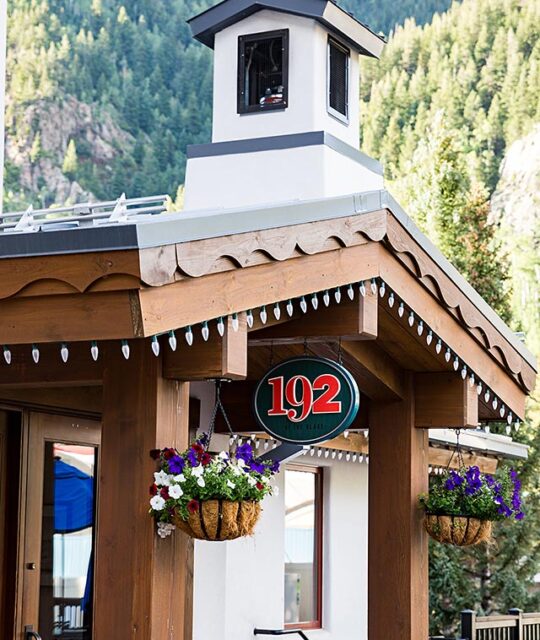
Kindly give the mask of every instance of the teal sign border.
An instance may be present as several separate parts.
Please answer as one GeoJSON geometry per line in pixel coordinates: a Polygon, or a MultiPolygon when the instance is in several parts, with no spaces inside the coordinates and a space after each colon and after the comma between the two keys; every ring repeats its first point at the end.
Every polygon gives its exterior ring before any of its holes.
{"type": "Polygon", "coordinates": [[[269,370],[259,382],[253,395],[253,410],[257,423],[270,435],[283,442],[308,445],[322,442],[336,437],[349,427],[357,416],[360,404],[360,393],[355,380],[350,372],[342,365],[330,359],[308,356],[293,358],[280,362],[269,370]],[[268,416],[267,413],[271,406],[272,390],[268,382],[269,378],[279,377],[280,373],[291,369],[291,365],[299,365],[293,375],[304,375],[313,382],[313,371],[318,375],[325,372],[336,376],[341,382],[339,394],[339,399],[342,403],[341,413],[328,416],[318,416],[310,412],[302,422],[293,422],[286,416],[268,416]],[[321,427],[319,423],[318,435],[314,437],[309,437],[309,430],[314,428],[317,422],[327,422],[325,433],[320,433],[321,427]],[[305,437],[293,437],[292,433],[297,430],[301,435],[303,427],[305,437]],[[347,406],[343,406],[343,401],[347,401],[347,406]],[[307,426],[308,432],[304,430],[307,426]]]}

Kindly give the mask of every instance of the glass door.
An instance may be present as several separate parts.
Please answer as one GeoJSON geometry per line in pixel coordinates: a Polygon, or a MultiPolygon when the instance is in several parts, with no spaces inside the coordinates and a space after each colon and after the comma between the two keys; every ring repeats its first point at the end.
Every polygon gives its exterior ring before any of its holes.
{"type": "Polygon", "coordinates": [[[93,568],[97,490],[96,475],[99,459],[100,425],[96,422],[68,417],[33,413],[29,415],[26,463],[26,504],[23,532],[24,563],[21,569],[22,579],[22,632],[20,636],[25,640],[40,638],[44,640],[92,640],[93,568]]]}

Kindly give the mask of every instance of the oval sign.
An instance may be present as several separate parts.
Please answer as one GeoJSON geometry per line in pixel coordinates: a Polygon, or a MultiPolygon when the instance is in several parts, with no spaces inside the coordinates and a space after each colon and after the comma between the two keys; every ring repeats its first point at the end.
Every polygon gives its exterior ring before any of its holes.
{"type": "Polygon", "coordinates": [[[328,359],[305,356],[290,359],[282,362],[270,369],[258,384],[254,394],[254,412],[259,425],[268,433],[280,441],[299,444],[315,444],[334,438],[350,426],[359,411],[360,395],[356,382],[348,370],[338,363],[328,359]]]}

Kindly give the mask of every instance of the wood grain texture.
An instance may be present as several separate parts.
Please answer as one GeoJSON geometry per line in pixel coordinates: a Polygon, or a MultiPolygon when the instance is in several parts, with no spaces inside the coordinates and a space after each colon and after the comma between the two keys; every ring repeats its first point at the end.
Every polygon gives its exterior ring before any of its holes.
{"type": "Polygon", "coordinates": [[[0,405],[8,407],[22,408],[34,410],[76,414],[93,418],[99,417],[102,410],[102,386],[78,387],[58,387],[36,388],[15,388],[11,386],[0,386],[0,405]]]}
{"type": "Polygon", "coordinates": [[[479,425],[478,408],[478,397],[475,385],[471,387],[468,380],[462,380],[460,376],[453,373],[417,373],[414,377],[415,401],[415,423],[418,428],[475,428],[479,425]]]}
{"type": "Polygon", "coordinates": [[[428,637],[428,541],[423,526],[423,516],[417,505],[418,494],[427,490],[428,480],[428,432],[414,427],[414,397],[412,375],[406,380],[408,395],[400,402],[372,404],[370,415],[369,514],[368,577],[368,640],[416,640],[428,637]]]}
{"type": "Polygon", "coordinates": [[[110,640],[113,628],[116,640],[189,640],[191,636],[189,623],[192,582],[192,545],[180,531],[165,540],[158,539],[153,522],[148,514],[148,489],[156,465],[149,455],[150,449],[168,446],[184,447],[188,444],[189,404],[189,384],[164,379],[161,373],[162,363],[142,341],[133,344],[130,359],[127,363],[117,349],[105,351],[102,456],[100,478],[99,526],[97,540],[95,627],[94,640],[110,640]],[[130,463],[119,464],[120,458],[130,463]]]}

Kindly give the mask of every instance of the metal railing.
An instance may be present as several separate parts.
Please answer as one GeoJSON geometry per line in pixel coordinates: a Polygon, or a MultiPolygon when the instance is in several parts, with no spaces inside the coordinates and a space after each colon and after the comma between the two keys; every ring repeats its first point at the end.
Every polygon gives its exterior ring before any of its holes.
{"type": "Polygon", "coordinates": [[[26,211],[8,212],[0,215],[0,232],[7,233],[15,233],[45,231],[53,230],[59,228],[73,228],[133,221],[140,216],[144,217],[159,214],[166,211],[166,201],[168,196],[162,195],[127,199],[124,194],[116,200],[88,203],[82,203],[64,207],[41,209],[34,209],[30,206],[26,211]]]}
{"type": "Polygon", "coordinates": [[[304,640],[310,640],[301,629],[260,629],[256,628],[254,631],[254,635],[265,635],[276,636],[291,635],[296,634],[300,636],[304,640]]]}
{"type": "Polygon", "coordinates": [[[486,616],[478,617],[474,611],[466,610],[461,613],[461,633],[463,640],[540,640],[540,613],[524,613],[518,609],[510,609],[507,615],[486,616]]]}

